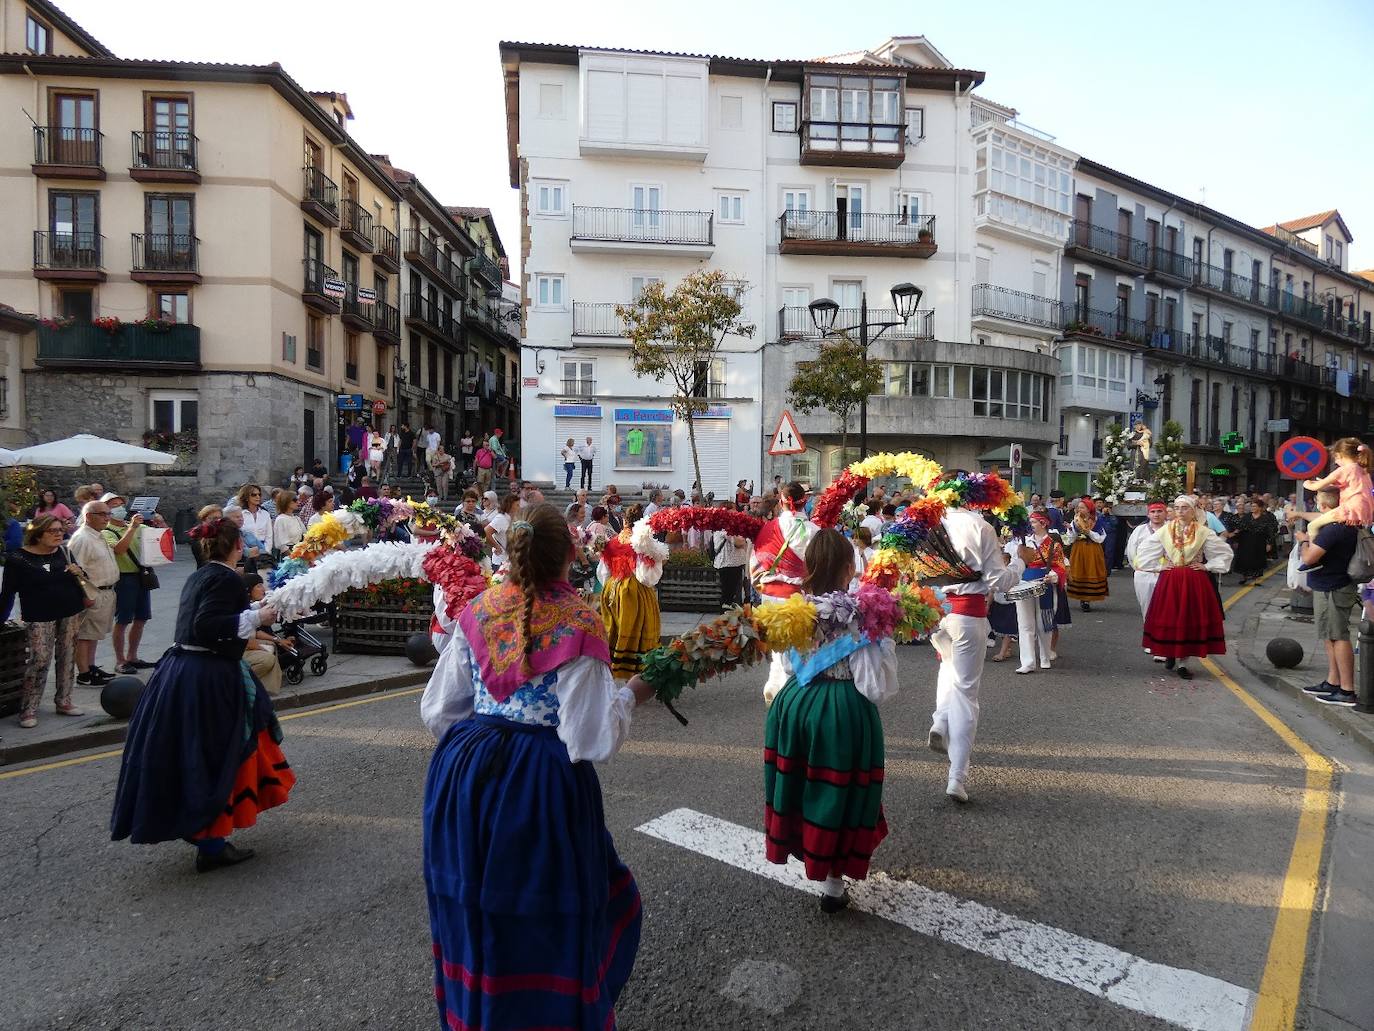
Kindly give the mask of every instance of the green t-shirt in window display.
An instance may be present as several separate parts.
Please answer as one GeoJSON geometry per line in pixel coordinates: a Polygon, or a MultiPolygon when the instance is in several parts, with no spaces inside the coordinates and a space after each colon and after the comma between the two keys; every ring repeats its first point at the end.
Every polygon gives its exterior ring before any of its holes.
{"type": "Polygon", "coordinates": [[[636,456],[642,454],[645,444],[645,434],[643,430],[635,428],[628,431],[625,438],[627,452],[629,455],[636,456]]]}

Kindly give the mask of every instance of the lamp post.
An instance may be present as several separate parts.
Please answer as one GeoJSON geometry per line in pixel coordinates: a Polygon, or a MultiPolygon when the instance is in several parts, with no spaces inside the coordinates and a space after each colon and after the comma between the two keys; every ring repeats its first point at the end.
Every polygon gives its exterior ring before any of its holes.
{"type": "MultiPolygon", "coordinates": [[[[813,323],[823,338],[835,334],[847,334],[857,330],[865,363],[868,356],[868,347],[888,329],[905,324],[917,308],[923,296],[923,290],[910,283],[901,283],[890,289],[894,309],[899,317],[896,321],[869,321],[866,292],[861,293],[861,299],[858,324],[840,328],[834,326],[839,310],[839,304],[830,298],[820,298],[810,303],[809,308],[813,323]],[[870,329],[877,330],[870,336],[870,329]]],[[[861,400],[860,419],[860,460],[867,458],[867,419],[868,395],[866,390],[861,400]]]]}
{"type": "Polygon", "coordinates": [[[393,415],[393,424],[399,425],[401,411],[400,406],[400,393],[401,381],[407,371],[407,364],[400,358],[398,345],[397,352],[393,357],[393,384],[394,392],[393,415]]]}

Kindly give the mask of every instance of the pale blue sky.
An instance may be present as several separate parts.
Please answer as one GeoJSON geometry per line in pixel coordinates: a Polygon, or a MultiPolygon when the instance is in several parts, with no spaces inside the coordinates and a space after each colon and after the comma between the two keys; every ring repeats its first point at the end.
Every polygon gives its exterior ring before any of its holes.
{"type": "Polygon", "coordinates": [[[57,0],[62,8],[120,56],[263,63],[278,61],[307,89],[346,90],[357,118],[350,131],[370,151],[388,153],[447,203],[490,206],[508,245],[516,240],[516,199],[508,185],[498,39],[575,43],[760,57],[805,57],[874,45],[892,34],[924,34],[955,64],[987,73],[979,93],[1020,109],[1023,119],[1080,153],[1258,226],[1338,207],[1354,236],[1352,267],[1374,267],[1374,1],[1310,0],[1297,3],[1178,0],[1090,5],[999,0],[923,3],[876,0],[857,5],[811,0],[764,4],[725,0],[693,0],[689,3],[488,2],[240,0],[231,6],[209,0],[57,0]]]}

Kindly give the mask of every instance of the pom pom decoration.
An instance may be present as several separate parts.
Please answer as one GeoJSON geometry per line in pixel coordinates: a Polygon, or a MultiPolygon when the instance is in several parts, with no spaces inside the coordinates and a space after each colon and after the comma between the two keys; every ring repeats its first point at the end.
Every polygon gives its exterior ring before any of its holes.
{"type": "Polygon", "coordinates": [[[836,525],[845,507],[866,488],[870,477],[857,475],[850,468],[842,471],[826,488],[816,500],[812,513],[812,522],[824,528],[830,528],[836,525]]]}
{"type": "Polygon", "coordinates": [[[781,603],[762,605],[753,610],[755,620],[762,629],[764,640],[770,650],[786,650],[790,648],[809,650],[816,624],[816,607],[801,594],[794,594],[781,603]]]}
{"type": "Polygon", "coordinates": [[[871,584],[862,584],[855,599],[861,632],[871,641],[879,641],[892,636],[903,614],[903,608],[899,597],[893,593],[871,584]]]}
{"type": "Polygon", "coordinates": [[[666,544],[655,539],[653,530],[648,521],[640,520],[633,528],[630,535],[629,542],[638,557],[634,575],[644,585],[652,588],[657,585],[662,575],[662,566],[671,552],[666,544]]]}
{"type": "Polygon", "coordinates": [[[727,509],[715,508],[683,507],[661,509],[648,519],[648,524],[654,534],[684,533],[690,530],[709,531],[724,530],[728,535],[744,537],[752,540],[757,537],[764,525],[764,521],[754,516],[727,509]]]}
{"type": "Polygon", "coordinates": [[[721,617],[647,653],[643,658],[641,677],[654,686],[657,699],[665,704],[677,719],[685,725],[686,721],[672,706],[686,688],[706,679],[722,675],[736,668],[753,664],[766,657],[759,626],[754,617],[759,608],[735,606],[727,610],[721,617]]]}
{"type": "Polygon", "coordinates": [[[336,551],[326,554],[307,571],[269,592],[264,601],[286,614],[305,612],[316,604],[329,601],[346,590],[363,587],[384,580],[402,577],[417,578],[423,575],[422,563],[428,551],[437,546],[432,542],[402,544],[382,541],[354,551],[336,551]]]}
{"type": "Polygon", "coordinates": [[[423,559],[421,567],[424,576],[442,590],[444,612],[449,620],[454,620],[469,602],[488,587],[488,580],[474,559],[463,552],[444,546],[437,546],[430,549],[423,559]]]}

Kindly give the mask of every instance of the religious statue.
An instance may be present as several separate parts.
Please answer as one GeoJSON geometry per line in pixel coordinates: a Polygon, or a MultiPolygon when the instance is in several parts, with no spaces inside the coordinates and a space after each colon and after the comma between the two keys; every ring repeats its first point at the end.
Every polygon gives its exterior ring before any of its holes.
{"type": "Polygon", "coordinates": [[[1127,441],[1130,446],[1136,449],[1135,474],[1138,479],[1148,479],[1150,472],[1150,467],[1152,440],[1152,433],[1144,421],[1136,421],[1127,441]]]}

